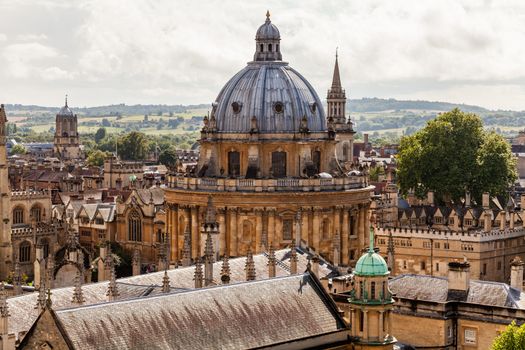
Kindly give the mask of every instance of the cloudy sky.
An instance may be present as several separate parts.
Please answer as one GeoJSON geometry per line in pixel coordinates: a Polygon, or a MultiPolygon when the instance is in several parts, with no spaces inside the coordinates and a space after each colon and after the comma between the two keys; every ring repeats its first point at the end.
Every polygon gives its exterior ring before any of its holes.
{"type": "Polygon", "coordinates": [[[342,81],[349,97],[389,97],[403,99],[424,99],[475,104],[494,109],[525,109],[525,1],[382,0],[328,0],[274,1],[214,0],[199,1],[167,0],[0,0],[0,102],[56,106],[61,104],[65,93],[70,95],[70,104],[76,106],[92,106],[117,103],[172,104],[211,103],[224,83],[253,57],[255,29],[264,22],[266,9],[272,13],[272,22],[280,28],[282,57],[307,78],[323,98],[330,83],[335,48],[339,47],[342,81]]]}

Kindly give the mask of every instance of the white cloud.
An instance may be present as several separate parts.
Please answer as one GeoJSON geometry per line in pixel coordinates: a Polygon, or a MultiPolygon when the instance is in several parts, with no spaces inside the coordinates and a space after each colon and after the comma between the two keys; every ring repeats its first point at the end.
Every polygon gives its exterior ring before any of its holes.
{"type": "Polygon", "coordinates": [[[395,1],[375,0],[366,1],[304,0],[300,2],[211,0],[196,2],[178,0],[136,1],[114,0],[87,0],[81,2],[38,0],[29,8],[19,0],[2,5],[3,12],[18,11],[37,19],[26,23],[10,22],[4,31],[0,22],[0,32],[12,39],[2,55],[6,64],[0,66],[0,75],[11,79],[8,83],[17,84],[19,79],[39,79],[50,88],[33,92],[30,84],[22,102],[30,103],[32,98],[50,100],[66,87],[56,85],[57,81],[68,82],[70,90],[78,89],[76,99],[80,104],[93,105],[118,102],[135,103],[188,103],[211,102],[228,79],[253,58],[255,29],[264,21],[266,9],[270,9],[273,23],[281,30],[283,58],[310,80],[322,98],[330,83],[335,47],[339,47],[342,78],[350,98],[366,96],[442,99],[472,103],[495,108],[525,108],[525,92],[520,82],[525,81],[525,27],[525,2],[518,0],[501,1],[453,0],[432,1],[408,0],[395,1]],[[42,22],[42,11],[50,16],[49,23],[42,22]],[[62,21],[68,21],[67,25],[53,26],[62,21]],[[105,94],[98,93],[103,86],[105,94]]]}
{"type": "Polygon", "coordinates": [[[6,35],[2,33],[0,33],[0,42],[8,40],[7,39],[7,35],[6,35]]]}

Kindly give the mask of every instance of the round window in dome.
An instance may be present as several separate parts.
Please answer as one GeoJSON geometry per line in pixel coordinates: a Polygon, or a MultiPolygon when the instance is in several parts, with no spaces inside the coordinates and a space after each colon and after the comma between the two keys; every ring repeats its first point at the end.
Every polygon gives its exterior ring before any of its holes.
{"type": "Polygon", "coordinates": [[[314,103],[310,103],[310,108],[311,112],[315,114],[317,110],[317,106],[316,102],[312,102],[314,103]]]}
{"type": "Polygon", "coordinates": [[[273,108],[275,112],[281,114],[279,113],[283,113],[284,109],[284,104],[281,102],[276,102],[275,104],[274,102],[273,108]]]}
{"type": "Polygon", "coordinates": [[[232,105],[232,109],[235,114],[237,114],[241,111],[242,107],[242,104],[238,102],[233,102],[232,105]]]}

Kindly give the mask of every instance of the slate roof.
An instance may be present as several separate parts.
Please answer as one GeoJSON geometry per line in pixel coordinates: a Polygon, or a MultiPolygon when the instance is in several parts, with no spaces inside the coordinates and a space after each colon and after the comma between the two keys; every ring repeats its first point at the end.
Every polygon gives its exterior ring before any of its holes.
{"type": "Polygon", "coordinates": [[[238,349],[261,347],[344,330],[345,326],[317,281],[307,273],[286,277],[190,291],[153,297],[130,300],[56,311],[57,318],[75,349],[207,349],[211,348],[238,349]]]}
{"type": "MultiPolygon", "coordinates": [[[[396,297],[402,298],[443,303],[447,302],[448,298],[448,282],[446,277],[436,277],[424,275],[405,274],[395,277],[389,281],[389,287],[396,297]]],[[[471,280],[469,289],[465,302],[481,305],[512,308],[517,309],[525,309],[525,293],[513,288],[506,284],[497,282],[471,280]]]]}
{"type": "MultiPolygon", "coordinates": [[[[19,332],[28,331],[38,316],[38,311],[34,308],[37,302],[38,293],[32,293],[8,298],[8,303],[10,312],[9,327],[9,332],[18,335],[19,332]]],[[[164,271],[117,279],[119,295],[118,300],[122,300],[150,295],[155,295],[160,293],[164,271]]],[[[194,289],[194,266],[168,270],[172,292],[194,289]]],[[[83,285],[82,289],[85,300],[84,306],[108,302],[106,295],[108,281],[83,285]]],[[[60,309],[69,308],[76,306],[71,302],[73,295],[73,287],[52,289],[53,309],[60,309]]],[[[229,260],[230,266],[230,284],[239,283],[246,280],[246,275],[244,270],[246,258],[242,257],[229,260]]],[[[289,276],[289,264],[290,250],[284,249],[274,252],[278,262],[276,268],[276,277],[289,276]]],[[[263,254],[256,254],[254,258],[256,273],[256,280],[268,279],[267,257],[263,254]]],[[[307,255],[298,251],[297,271],[302,272],[306,270],[307,262],[307,255]]],[[[213,274],[215,283],[220,284],[221,261],[214,263],[213,274]]],[[[323,277],[333,272],[326,264],[319,265],[319,276],[323,277]]]]}
{"type": "Polygon", "coordinates": [[[140,189],[136,190],[136,193],[145,204],[149,204],[152,197],[155,205],[160,205],[164,204],[164,190],[158,187],[152,187],[154,188],[146,189],[140,189]]]}

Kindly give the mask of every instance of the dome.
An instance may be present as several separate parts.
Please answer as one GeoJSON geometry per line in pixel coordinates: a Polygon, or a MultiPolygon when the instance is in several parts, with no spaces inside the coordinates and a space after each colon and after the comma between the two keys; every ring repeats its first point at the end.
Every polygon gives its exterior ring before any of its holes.
{"type": "Polygon", "coordinates": [[[359,259],[354,270],[354,274],[360,276],[384,276],[389,274],[388,267],[384,259],[378,254],[372,251],[368,251],[359,259]]]}
{"type": "Polygon", "coordinates": [[[67,94],[65,100],[65,105],[61,108],[57,115],[60,116],[74,116],[73,112],[69,109],[67,99],[67,94]]]}
{"type": "Polygon", "coordinates": [[[272,22],[271,24],[269,10],[266,15],[266,20],[264,24],[260,26],[256,33],[256,40],[280,40],[280,34],[278,29],[272,22]]]}
{"type": "Polygon", "coordinates": [[[298,72],[283,62],[250,62],[247,66],[228,81],[219,94],[213,106],[212,113],[216,119],[218,132],[227,133],[248,133],[253,127],[252,117],[256,117],[258,133],[289,133],[300,132],[301,127],[306,125],[310,132],[321,132],[326,130],[325,115],[321,100],[309,82],[298,72]]]}

